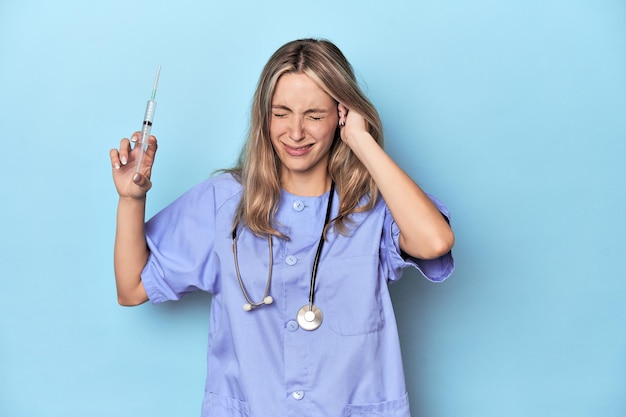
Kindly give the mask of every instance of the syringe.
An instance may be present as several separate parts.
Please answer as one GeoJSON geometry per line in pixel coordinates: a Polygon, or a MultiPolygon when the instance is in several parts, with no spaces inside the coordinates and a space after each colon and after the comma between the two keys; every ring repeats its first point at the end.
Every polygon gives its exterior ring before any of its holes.
{"type": "Polygon", "coordinates": [[[135,148],[138,148],[137,162],[135,171],[139,173],[143,158],[143,157],[148,148],[148,143],[150,135],[156,104],[155,100],[158,82],[160,74],[161,67],[159,64],[157,71],[152,92],[151,99],[147,101],[147,105],[144,118],[143,125],[141,131],[141,139],[135,144],[135,148]]]}

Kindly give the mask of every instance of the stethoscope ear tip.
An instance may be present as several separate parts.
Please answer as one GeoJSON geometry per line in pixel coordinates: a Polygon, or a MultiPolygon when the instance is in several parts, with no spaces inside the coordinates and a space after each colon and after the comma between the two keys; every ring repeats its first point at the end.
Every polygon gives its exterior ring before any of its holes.
{"type": "Polygon", "coordinates": [[[250,311],[257,307],[259,307],[262,305],[268,305],[273,303],[273,297],[269,296],[266,296],[263,300],[262,302],[253,304],[251,303],[245,303],[243,306],[243,310],[246,311],[250,311]]]}
{"type": "MultiPolygon", "coordinates": [[[[325,217],[324,227],[319,241],[312,268],[309,296],[309,303],[302,307],[297,314],[297,321],[301,328],[305,330],[314,330],[320,327],[323,319],[323,315],[321,311],[317,306],[313,305],[317,270],[324,241],[325,236],[324,231],[329,222],[335,186],[335,182],[332,180],[325,217]]],[[[242,292],[247,303],[243,304],[243,310],[248,312],[264,305],[269,305],[274,302],[273,297],[269,295],[271,284],[273,260],[272,236],[268,234],[269,263],[267,283],[263,300],[259,302],[254,302],[249,298],[240,274],[237,253],[237,231],[235,226],[232,233],[233,245],[233,254],[236,274],[242,292]]]]}

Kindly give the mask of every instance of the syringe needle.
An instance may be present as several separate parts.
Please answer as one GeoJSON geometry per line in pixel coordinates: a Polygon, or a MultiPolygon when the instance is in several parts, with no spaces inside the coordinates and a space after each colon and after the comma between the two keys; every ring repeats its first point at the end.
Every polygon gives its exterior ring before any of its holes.
{"type": "Polygon", "coordinates": [[[161,65],[159,65],[157,69],[157,73],[156,74],[153,88],[151,100],[155,100],[158,83],[161,69],[161,65]]]}

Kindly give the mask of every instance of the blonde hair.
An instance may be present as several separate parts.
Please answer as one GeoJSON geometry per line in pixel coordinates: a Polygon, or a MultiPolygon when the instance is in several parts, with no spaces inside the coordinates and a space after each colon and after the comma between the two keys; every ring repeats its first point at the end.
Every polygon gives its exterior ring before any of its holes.
{"type": "MultiPolygon", "coordinates": [[[[279,204],[281,192],[280,175],[281,163],[273,148],[270,136],[270,127],[272,99],[278,79],[286,73],[302,73],[307,75],[335,100],[362,115],[368,124],[368,130],[379,145],[383,147],[382,123],[376,110],[358,86],[351,66],[343,54],[334,44],[326,40],[302,39],[286,43],[273,54],[263,69],[253,99],[249,134],[236,166],[229,170],[242,184],[243,192],[234,220],[233,229],[243,222],[254,234],[261,236],[271,235],[286,237],[276,229],[273,220],[279,204]]],[[[370,210],[376,203],[379,190],[367,170],[352,151],[341,139],[338,127],[329,157],[328,172],[331,179],[335,182],[340,204],[338,214],[332,222],[340,233],[346,233],[350,214],[370,210]],[[368,197],[362,205],[363,197],[368,197]]]]}

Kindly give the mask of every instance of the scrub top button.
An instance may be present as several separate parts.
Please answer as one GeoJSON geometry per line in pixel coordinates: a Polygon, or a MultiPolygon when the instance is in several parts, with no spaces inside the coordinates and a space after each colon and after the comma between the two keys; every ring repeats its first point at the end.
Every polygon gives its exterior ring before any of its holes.
{"type": "Polygon", "coordinates": [[[292,255],[288,255],[285,259],[285,261],[288,265],[292,266],[296,264],[297,263],[297,259],[296,257],[292,255]]]}
{"type": "Polygon", "coordinates": [[[299,212],[303,210],[305,207],[305,205],[303,201],[298,200],[293,203],[293,209],[299,212]]]}
{"type": "Polygon", "coordinates": [[[293,398],[296,400],[300,400],[304,398],[304,391],[294,391],[292,394],[293,398]]]}
{"type": "Polygon", "coordinates": [[[287,323],[287,330],[293,332],[295,332],[299,327],[298,323],[294,320],[292,320],[287,323]]]}

